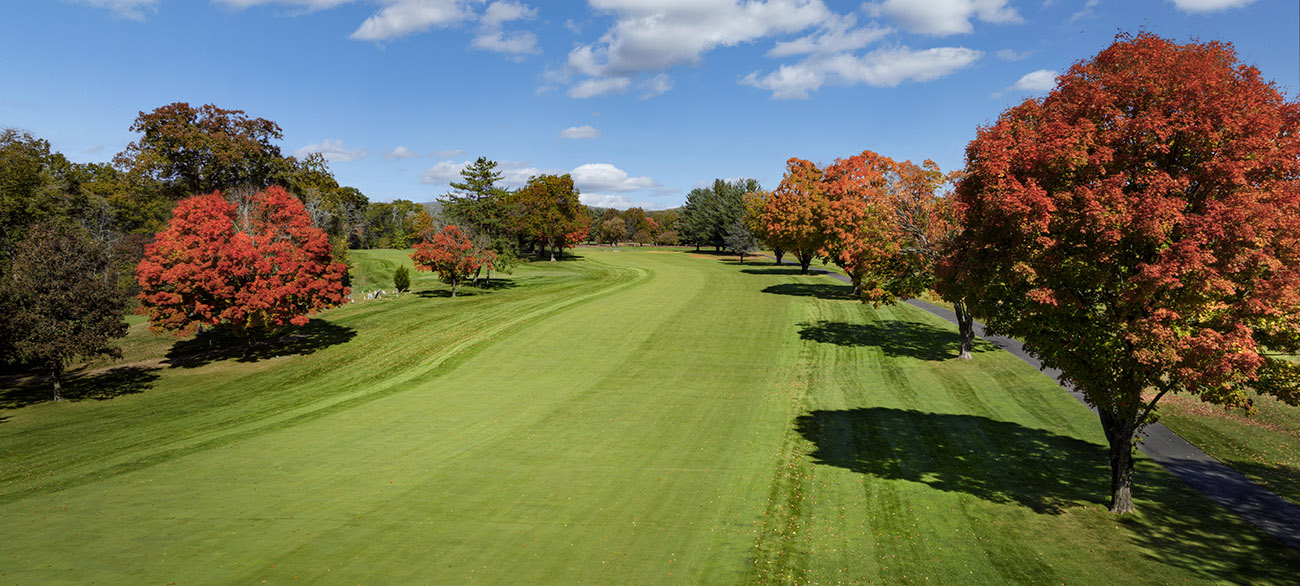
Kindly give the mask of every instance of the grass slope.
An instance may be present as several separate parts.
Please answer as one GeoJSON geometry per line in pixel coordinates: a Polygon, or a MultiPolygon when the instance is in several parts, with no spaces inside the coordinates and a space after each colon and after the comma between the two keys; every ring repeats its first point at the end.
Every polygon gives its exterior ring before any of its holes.
{"type": "MultiPolygon", "coordinates": [[[[244,360],[191,347],[175,356],[186,366],[147,369],[148,381],[109,400],[34,405],[0,413],[0,582],[56,584],[125,583],[622,583],[1060,583],[1286,583],[1300,556],[1245,526],[1143,460],[1139,469],[1138,515],[1117,519],[1104,511],[1104,449],[1091,414],[1022,362],[986,347],[971,364],[941,359],[955,346],[955,332],[909,306],[873,310],[843,299],[835,283],[767,266],[741,266],[687,253],[584,251],[586,260],[526,265],[496,288],[449,300],[425,273],[417,275],[412,296],[352,304],[320,316],[304,338],[244,360]]],[[[359,268],[380,274],[401,252],[356,252],[359,268]]]]}
{"type": "Polygon", "coordinates": [[[1175,395],[1162,398],[1159,409],[1161,422],[1212,456],[1294,503],[1300,504],[1300,407],[1288,405],[1268,395],[1253,395],[1256,411],[1252,414],[1225,411],[1220,407],[1203,403],[1194,398],[1175,395]]]}

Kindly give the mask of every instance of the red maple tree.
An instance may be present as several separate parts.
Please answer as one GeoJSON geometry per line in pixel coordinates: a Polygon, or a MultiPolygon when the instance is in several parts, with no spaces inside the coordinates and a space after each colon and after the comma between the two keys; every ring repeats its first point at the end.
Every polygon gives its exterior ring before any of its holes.
{"type": "Polygon", "coordinates": [[[1219,42],[1180,44],[1144,33],[1120,38],[1092,60],[1074,64],[1045,99],[1028,101],[1005,112],[993,126],[982,128],[967,150],[967,170],[956,191],[965,222],[945,266],[945,288],[962,297],[993,331],[1019,337],[1048,366],[1057,368],[1096,408],[1110,448],[1112,512],[1132,512],[1133,439],[1168,392],[1184,392],[1227,407],[1250,407],[1249,387],[1294,403],[1300,400],[1300,366],[1283,355],[1300,353],[1300,103],[1290,102],[1254,68],[1239,63],[1231,46],[1219,42]]]}
{"type": "Polygon", "coordinates": [[[146,247],[145,256],[136,269],[142,311],[148,315],[153,331],[171,331],[181,335],[193,332],[200,324],[224,327],[241,336],[290,324],[305,325],[309,314],[344,302],[350,290],[342,284],[346,265],[332,261],[329,240],[322,231],[312,226],[301,202],[282,188],[273,187],[252,196],[241,209],[217,192],[189,197],[178,203],[166,228],[146,247]]]}
{"type": "Polygon", "coordinates": [[[451,297],[455,297],[457,288],[463,281],[470,277],[482,266],[487,265],[490,271],[496,256],[491,250],[483,250],[476,247],[472,240],[455,225],[448,225],[440,232],[417,244],[411,256],[417,270],[437,272],[441,281],[451,286],[451,297]]]}

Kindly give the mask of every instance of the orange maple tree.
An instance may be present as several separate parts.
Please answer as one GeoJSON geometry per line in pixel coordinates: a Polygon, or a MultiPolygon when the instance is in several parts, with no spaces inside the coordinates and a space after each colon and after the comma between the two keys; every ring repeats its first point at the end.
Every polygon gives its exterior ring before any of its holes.
{"type": "Polygon", "coordinates": [[[968,145],[966,174],[955,189],[964,225],[945,263],[943,287],[964,299],[991,331],[1016,336],[1049,367],[1055,367],[1096,408],[1110,448],[1112,512],[1132,512],[1133,437],[1153,417],[1159,400],[1170,392],[1187,393],[1227,407],[1251,407],[1249,388],[1300,403],[1300,367],[1284,355],[1300,352],[1300,104],[1285,97],[1253,67],[1239,63],[1230,45],[1218,42],[1181,44],[1144,33],[1120,38],[1093,59],[1073,65],[1048,96],[1011,108],[968,145]]]}
{"type": "Polygon", "coordinates": [[[193,332],[200,325],[226,328],[240,336],[291,324],[305,325],[311,313],[344,302],[350,291],[342,282],[347,265],[332,261],[330,243],[323,231],[312,226],[301,202],[282,188],[272,187],[253,195],[241,209],[217,192],[189,197],[179,202],[167,226],[145,250],[145,256],[136,269],[141,307],[154,331],[171,331],[181,335],[193,332]]]}
{"type": "Polygon", "coordinates": [[[825,168],[821,181],[825,202],[825,213],[821,220],[824,237],[818,253],[824,260],[840,267],[849,277],[856,293],[865,302],[876,304],[892,302],[900,295],[890,285],[901,277],[901,243],[897,235],[890,202],[890,181],[894,167],[893,160],[870,151],[864,151],[858,155],[838,160],[825,168]]]}
{"type": "Polygon", "coordinates": [[[827,201],[823,183],[823,172],[812,162],[792,157],[787,162],[787,168],[780,185],[767,196],[763,204],[762,221],[767,242],[772,246],[792,253],[798,261],[803,274],[807,274],[811,262],[825,243],[823,220],[827,212],[827,201]]]}

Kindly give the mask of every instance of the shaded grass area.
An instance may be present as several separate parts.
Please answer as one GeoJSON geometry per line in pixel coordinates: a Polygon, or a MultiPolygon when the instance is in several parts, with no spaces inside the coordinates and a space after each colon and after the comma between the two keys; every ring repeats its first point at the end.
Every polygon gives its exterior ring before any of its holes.
{"type": "MultiPolygon", "coordinates": [[[[865,323],[850,323],[822,320],[812,323],[799,323],[799,336],[806,340],[843,346],[866,346],[878,348],[888,357],[906,357],[922,360],[943,360],[957,356],[960,349],[960,336],[955,330],[930,323],[906,321],[885,321],[865,323]]],[[[977,340],[973,347],[973,352],[978,353],[992,351],[996,347],[983,340],[977,340]]]]}
{"type": "MultiPolygon", "coordinates": [[[[1138,462],[1138,515],[1118,519],[1105,511],[1104,443],[1094,417],[1040,373],[991,348],[970,361],[940,360],[955,336],[941,322],[909,306],[874,309],[851,300],[763,293],[773,285],[806,282],[808,277],[755,273],[709,256],[584,250],[583,261],[526,264],[511,279],[516,286],[450,299],[413,295],[358,303],[317,316],[352,336],[308,351],[244,362],[232,355],[187,368],[162,368],[148,390],[111,400],[34,405],[0,412],[0,535],[0,580],[21,583],[451,583],[1029,583],[1287,583],[1300,557],[1242,524],[1145,460],[1138,462]]],[[[441,289],[425,281],[416,292],[441,289]]]]}
{"type": "Polygon", "coordinates": [[[1204,403],[1195,398],[1175,395],[1162,398],[1159,408],[1160,421],[1185,439],[1244,475],[1294,503],[1300,504],[1300,407],[1288,405],[1270,396],[1251,393],[1257,411],[1252,414],[1224,410],[1220,407],[1204,403]]]}
{"type": "MultiPolygon", "coordinates": [[[[75,374],[62,382],[62,398],[67,401],[104,400],[144,392],[159,378],[156,367],[130,366],[120,366],[90,373],[75,374]]],[[[52,381],[48,377],[26,373],[20,382],[10,382],[0,387],[0,409],[15,409],[52,400],[52,381]]]]}

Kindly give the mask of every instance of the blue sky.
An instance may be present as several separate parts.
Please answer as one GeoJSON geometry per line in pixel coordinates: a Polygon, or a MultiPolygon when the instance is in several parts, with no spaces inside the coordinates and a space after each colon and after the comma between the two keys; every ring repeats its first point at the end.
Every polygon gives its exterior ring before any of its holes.
{"type": "Polygon", "coordinates": [[[137,114],[177,100],[243,110],[281,125],[284,153],[324,152],[341,183],[359,188],[374,201],[431,201],[446,191],[462,165],[481,155],[499,162],[513,186],[540,172],[571,172],[587,204],[658,209],[681,205],[688,190],[718,178],[754,177],[769,188],[779,182],[786,158],[795,156],[824,163],[868,149],[899,159],[935,159],[945,170],[961,167],[965,143],[1009,106],[1050,89],[1053,75],[1105,48],[1119,31],[1148,31],[1178,40],[1229,40],[1242,61],[1256,66],[1294,101],[1300,93],[1300,4],[1292,0],[895,0],[838,2],[829,0],[591,0],[585,3],[519,0],[8,0],[0,10],[0,126],[29,130],[75,161],[107,161],[135,138],[128,129],[137,114]]]}

